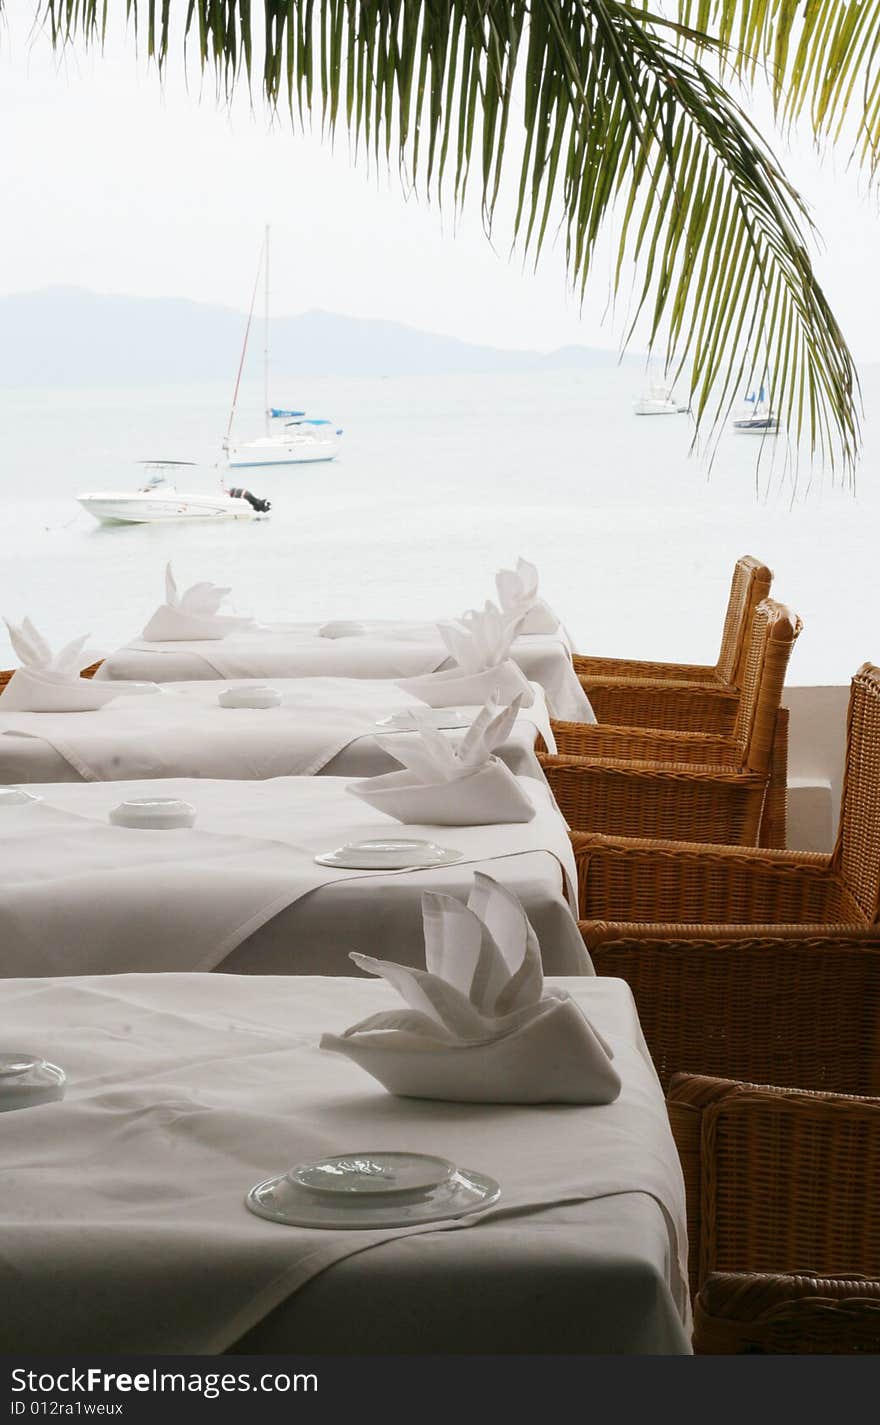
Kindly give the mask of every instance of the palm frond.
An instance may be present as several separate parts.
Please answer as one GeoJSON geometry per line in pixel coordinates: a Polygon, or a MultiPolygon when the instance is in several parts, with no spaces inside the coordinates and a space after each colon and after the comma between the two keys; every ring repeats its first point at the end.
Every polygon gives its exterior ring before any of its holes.
{"type": "Polygon", "coordinates": [[[835,142],[851,130],[854,134],[853,153],[875,175],[880,167],[880,0],[737,0],[678,0],[680,22],[712,36],[719,45],[723,68],[752,82],[760,69],[766,75],[778,114],[786,124],[807,116],[817,139],[835,142]]]}
{"type": "MultiPolygon", "coordinates": [[[[473,168],[477,171],[486,225],[491,228],[504,175],[512,168],[518,196],[513,236],[537,261],[549,233],[561,228],[569,277],[581,294],[595,269],[599,233],[612,221],[618,225],[614,285],[635,291],[635,320],[647,321],[651,346],[661,346],[667,368],[689,382],[698,427],[716,431],[745,383],[763,380],[791,437],[834,466],[851,471],[859,442],[855,374],[849,350],[815,276],[808,250],[809,217],[762,137],[706,58],[716,42],[695,29],[737,8],[714,0],[683,0],[679,23],[668,22],[633,0],[270,0],[254,13],[249,0],[187,0],[184,33],[228,95],[263,52],[262,87],[271,106],[288,105],[292,119],[316,112],[329,135],[341,124],[382,162],[396,161],[409,184],[461,203],[473,168]],[[513,137],[514,116],[522,113],[522,133],[513,137]]],[[[56,43],[102,39],[113,0],[40,0],[56,43]]],[[[146,26],[149,53],[163,66],[171,48],[173,0],[124,0],[127,15],[146,26]]],[[[755,12],[749,25],[768,33],[755,12]]],[[[783,0],[767,0],[767,9],[783,9],[783,0]]]]}

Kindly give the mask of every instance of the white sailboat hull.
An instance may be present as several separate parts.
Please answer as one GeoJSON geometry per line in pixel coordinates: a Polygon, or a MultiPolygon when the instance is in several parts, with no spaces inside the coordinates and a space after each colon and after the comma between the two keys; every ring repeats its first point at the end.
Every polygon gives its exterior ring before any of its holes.
{"type": "Polygon", "coordinates": [[[96,492],[84,493],[76,497],[81,506],[98,521],[105,524],[150,523],[164,523],[201,520],[228,521],[254,518],[255,512],[245,500],[222,495],[200,495],[167,490],[154,492],[144,491],[128,494],[113,492],[96,492]]]}
{"type": "Polygon", "coordinates": [[[635,415],[667,415],[684,413],[687,409],[673,401],[649,398],[644,398],[635,403],[634,410],[635,415]]]}
{"type": "Polygon", "coordinates": [[[752,416],[733,420],[732,425],[733,429],[739,433],[749,433],[762,435],[777,434],[779,429],[779,421],[777,417],[772,416],[752,416]]]}
{"type": "Polygon", "coordinates": [[[227,451],[227,463],[230,468],[240,468],[324,462],[334,460],[339,452],[339,441],[335,438],[310,438],[301,436],[293,439],[275,438],[270,436],[236,444],[230,444],[227,451]]]}

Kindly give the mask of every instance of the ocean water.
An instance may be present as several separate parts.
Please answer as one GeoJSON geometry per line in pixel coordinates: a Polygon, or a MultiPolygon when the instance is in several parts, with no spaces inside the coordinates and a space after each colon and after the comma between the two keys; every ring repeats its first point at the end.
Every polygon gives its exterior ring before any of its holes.
{"type": "MultiPolygon", "coordinates": [[[[236,608],[265,620],[453,616],[494,594],[493,573],[522,554],[539,564],[544,596],[561,614],[581,651],[714,662],[733,561],[747,551],[763,558],[776,572],[775,593],[802,616],[805,627],[790,668],[792,683],[845,683],[862,661],[880,658],[880,610],[878,437],[869,412],[880,409],[880,381],[866,377],[866,442],[855,494],[834,486],[828,473],[801,464],[795,500],[780,441],[761,443],[756,437],[725,434],[711,470],[691,452],[690,417],[635,418],[631,407],[643,384],[638,367],[591,372],[318,382],[274,396],[332,417],[345,429],[342,456],[332,464],[234,472],[233,478],[274,503],[269,519],[235,523],[102,527],[77,506],[74,496],[84,490],[137,488],[140,460],[164,458],[199,462],[179,488],[215,489],[223,471],[216,467],[230,398],[227,386],[0,392],[2,543],[0,547],[0,612],[15,621],[28,614],[54,643],[90,630],[94,647],[103,652],[136,635],[162,596],[164,562],[172,560],[180,583],[204,579],[231,585],[236,608]]],[[[259,434],[260,391],[249,387],[240,403],[237,435],[259,434]]],[[[3,632],[0,667],[14,662],[3,632]]]]}

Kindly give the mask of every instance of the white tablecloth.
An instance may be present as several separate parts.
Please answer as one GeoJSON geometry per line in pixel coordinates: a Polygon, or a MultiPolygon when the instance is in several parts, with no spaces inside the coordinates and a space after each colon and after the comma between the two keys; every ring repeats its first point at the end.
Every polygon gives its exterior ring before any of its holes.
{"type": "MultiPolygon", "coordinates": [[[[100,678],[149,680],[163,682],[211,678],[338,676],[375,679],[418,676],[448,666],[448,654],[434,623],[407,624],[390,622],[368,622],[366,634],[333,639],[319,636],[316,624],[270,625],[264,632],[233,634],[221,640],[156,643],[137,640],[109,655],[96,675],[100,678]]],[[[575,674],[564,632],[553,635],[522,635],[514,640],[510,655],[530,680],[543,686],[551,714],[558,719],[594,722],[589,702],[575,674]]]]}
{"type": "MultiPolygon", "coordinates": [[[[272,684],[284,698],[282,707],[265,709],[223,708],[217,703],[220,692],[239,683],[200,680],[163,685],[160,694],[122,697],[95,711],[67,713],[4,712],[0,694],[0,784],[91,780],[108,781],[174,777],[199,777],[253,780],[279,776],[342,775],[357,779],[397,769],[398,764],[377,742],[378,735],[398,735],[375,724],[389,713],[423,709],[424,705],[390,681],[347,678],[274,679],[272,684]]],[[[553,739],[542,688],[534,684],[534,706],[522,711],[507,743],[497,753],[517,774],[540,775],[532,753],[538,731],[550,747],[553,739]]],[[[461,710],[476,715],[477,708],[461,710]]]]}
{"type": "Polygon", "coordinates": [[[347,779],[326,777],[247,782],[176,779],[153,781],[42,785],[38,804],[0,807],[0,976],[234,969],[262,973],[351,974],[350,950],[423,966],[420,897],[425,888],[466,896],[478,865],[518,893],[540,939],[548,973],[592,973],[571,908],[576,905],[574,864],[568,831],[544,782],[520,777],[518,781],[537,809],[532,822],[481,827],[403,827],[346,792],[347,779]],[[314,856],[349,842],[390,834],[431,840],[463,852],[463,861],[438,869],[403,872],[336,870],[314,864],[314,856]],[[154,795],[183,798],[197,807],[197,823],[192,830],[138,831],[109,825],[108,813],[120,800],[154,795]]]}
{"type": "Polygon", "coordinates": [[[170,975],[10,982],[0,1001],[0,1044],[47,1055],[69,1074],[67,1101],[1,1115],[0,1350],[9,1353],[81,1352],[358,1351],[542,1350],[683,1353],[688,1350],[684,1188],[658,1082],[647,1057],[628,986],[609,978],[565,983],[614,1050],[624,1085],[618,1102],[605,1107],[508,1107],[431,1103],[392,1098],[345,1058],[317,1050],[317,1038],[394,1002],[389,986],[360,980],[270,979],[170,975]],[[451,1223],[369,1232],[338,1232],[280,1226],[251,1216],[242,1202],[250,1186],[311,1157],[375,1148],[430,1152],[496,1177],[503,1196],[489,1212],[451,1223]]]}

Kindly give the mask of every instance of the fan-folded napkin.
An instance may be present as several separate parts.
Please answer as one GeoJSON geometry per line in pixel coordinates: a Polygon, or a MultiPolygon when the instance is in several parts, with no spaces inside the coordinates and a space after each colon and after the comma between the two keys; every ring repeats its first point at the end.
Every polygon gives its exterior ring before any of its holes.
{"type": "Polygon", "coordinates": [[[349,1028],[342,1036],[323,1034],[319,1047],[347,1055],[394,1094],[423,1098],[486,1103],[550,1103],[609,1104],[619,1096],[621,1085],[610,1048],[566,991],[544,988],[540,946],[518,898],[490,877],[478,871],[466,906],[452,896],[427,891],[422,898],[426,971],[354,953],[350,957],[360,969],[383,978],[406,1000],[407,1009],[377,1013],[349,1028]]]}
{"type": "Polygon", "coordinates": [[[0,709],[4,712],[72,712],[96,710],[120,695],[128,693],[142,693],[154,686],[149,684],[99,683],[80,677],[80,670],[92,660],[84,651],[89,635],[81,636],[63,647],[57,654],[53,654],[51,647],[29,619],[25,618],[19,627],[5,620],[11,644],[21,663],[0,696],[0,709]]]}
{"type": "Polygon", "coordinates": [[[521,694],[523,707],[530,706],[533,695],[523,672],[509,656],[516,628],[491,601],[487,601],[482,611],[470,610],[457,621],[437,625],[438,632],[456,666],[419,677],[398,680],[398,686],[434,708],[486,702],[490,699],[507,702],[521,694]]]}
{"type": "Polygon", "coordinates": [[[501,612],[513,623],[520,634],[544,634],[556,632],[560,626],[560,621],[551,608],[538,595],[538,571],[535,565],[519,556],[515,570],[501,569],[496,575],[495,581],[501,612]]]}
{"type": "Polygon", "coordinates": [[[154,613],[143,630],[142,639],[151,642],[201,640],[220,640],[232,632],[254,627],[253,618],[224,615],[219,613],[220,607],[231,591],[228,587],[217,586],[207,582],[196,583],[180,594],[170,561],[165,572],[166,600],[154,613]]]}
{"type": "Polygon", "coordinates": [[[416,734],[377,739],[382,748],[403,765],[403,769],[350,784],[347,790],[371,806],[404,823],[424,825],[482,825],[530,821],[535,815],[534,807],[511,770],[494,755],[494,749],[506,740],[521,708],[520,696],[504,709],[488,703],[480,711],[460,743],[453,743],[439,730],[421,721],[415,711],[416,734]]]}

